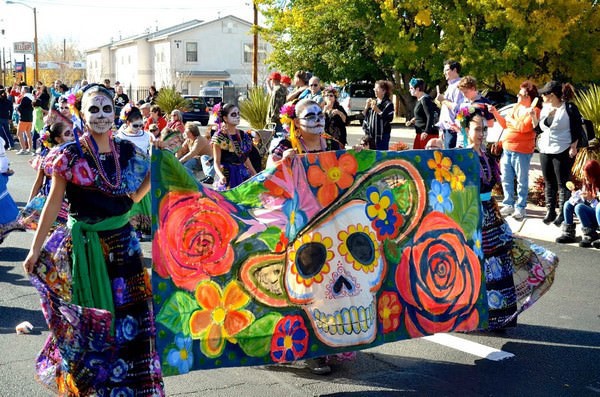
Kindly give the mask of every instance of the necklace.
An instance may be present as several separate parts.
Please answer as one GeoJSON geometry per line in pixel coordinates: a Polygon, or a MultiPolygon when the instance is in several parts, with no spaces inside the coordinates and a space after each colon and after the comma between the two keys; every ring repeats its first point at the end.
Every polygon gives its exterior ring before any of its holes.
{"type": "Polygon", "coordinates": [[[116,178],[115,184],[112,184],[102,164],[102,161],[99,159],[100,155],[97,144],[94,139],[91,135],[86,135],[84,141],[88,149],[91,153],[91,156],[95,164],[99,174],[101,178],[109,188],[117,190],[121,185],[121,171],[119,161],[113,139],[109,139],[109,144],[111,152],[115,166],[115,180],[116,178]]]}

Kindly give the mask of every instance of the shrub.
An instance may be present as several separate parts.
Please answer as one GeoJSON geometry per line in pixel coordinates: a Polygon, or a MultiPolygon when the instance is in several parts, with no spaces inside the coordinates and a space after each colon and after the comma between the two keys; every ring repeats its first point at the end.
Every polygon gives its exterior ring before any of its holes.
{"type": "Polygon", "coordinates": [[[191,102],[182,97],[182,95],[176,91],[175,86],[171,87],[167,87],[160,90],[155,102],[161,109],[164,114],[169,115],[173,110],[177,109],[183,111],[185,111],[191,108],[191,102]]]}
{"type": "Polygon", "coordinates": [[[263,88],[257,87],[252,87],[248,93],[248,98],[240,102],[239,107],[242,118],[248,122],[253,129],[260,130],[265,128],[268,110],[270,96],[264,92],[263,88]]]}

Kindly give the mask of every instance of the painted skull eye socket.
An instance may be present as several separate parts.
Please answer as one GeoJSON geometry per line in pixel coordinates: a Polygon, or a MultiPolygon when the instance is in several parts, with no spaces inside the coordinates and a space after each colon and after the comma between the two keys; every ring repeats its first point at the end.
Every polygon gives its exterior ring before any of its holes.
{"type": "Polygon", "coordinates": [[[111,105],[106,105],[104,106],[103,107],[103,112],[106,113],[111,113],[113,110],[111,105]]]}
{"type": "Polygon", "coordinates": [[[92,105],[94,106],[90,106],[88,110],[90,112],[88,113],[94,114],[99,112],[100,110],[98,106],[92,105]]]}
{"type": "Polygon", "coordinates": [[[370,265],[374,261],[375,257],[375,247],[373,242],[367,234],[363,232],[357,232],[348,236],[346,244],[350,253],[354,259],[364,265],[370,265]]]}
{"type": "Polygon", "coordinates": [[[296,263],[299,274],[305,278],[311,278],[318,274],[319,274],[325,263],[327,255],[327,249],[323,244],[314,242],[303,244],[298,250],[296,256],[296,263]]]}

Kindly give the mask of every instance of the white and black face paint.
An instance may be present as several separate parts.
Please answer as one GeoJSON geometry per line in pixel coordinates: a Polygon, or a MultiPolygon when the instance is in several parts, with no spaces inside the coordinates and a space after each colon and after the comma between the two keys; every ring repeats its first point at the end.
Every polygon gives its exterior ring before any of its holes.
{"type": "Polygon", "coordinates": [[[318,105],[314,104],[310,104],[303,109],[298,116],[299,126],[302,131],[310,134],[319,135],[324,132],[325,120],[325,116],[322,110],[318,105]]]}
{"type": "Polygon", "coordinates": [[[225,121],[229,124],[236,126],[240,124],[240,113],[238,108],[234,107],[225,118],[225,121]]]}
{"type": "Polygon", "coordinates": [[[84,119],[89,129],[94,132],[100,134],[104,134],[110,130],[114,121],[114,108],[112,100],[100,93],[92,93],[90,97],[83,101],[82,108],[84,119]]]}

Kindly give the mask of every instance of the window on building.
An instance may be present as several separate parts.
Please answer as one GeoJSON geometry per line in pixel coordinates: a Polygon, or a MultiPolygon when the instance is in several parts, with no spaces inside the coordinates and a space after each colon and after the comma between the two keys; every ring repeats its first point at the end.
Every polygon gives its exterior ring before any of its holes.
{"type": "MultiPolygon", "coordinates": [[[[246,63],[252,63],[253,55],[253,44],[251,43],[245,43],[243,46],[243,62],[246,63]]],[[[266,44],[260,44],[259,42],[258,51],[258,60],[259,62],[263,62],[266,58],[266,44]]]]}
{"type": "Polygon", "coordinates": [[[197,42],[186,42],[186,61],[189,62],[198,62],[198,47],[197,42]]]}

